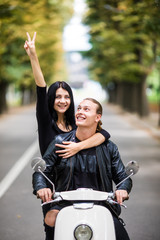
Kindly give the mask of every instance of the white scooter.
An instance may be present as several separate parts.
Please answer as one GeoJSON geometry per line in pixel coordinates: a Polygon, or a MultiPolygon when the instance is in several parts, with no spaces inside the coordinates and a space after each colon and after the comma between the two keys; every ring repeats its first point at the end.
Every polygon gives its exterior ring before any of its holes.
{"type": "MultiPolygon", "coordinates": [[[[34,158],[31,164],[33,170],[40,173],[52,184],[53,188],[54,196],[53,195],[54,200],[42,204],[42,206],[49,203],[54,203],[59,202],[65,200],[73,203],[73,204],[62,209],[57,216],[56,221],[55,227],[54,240],[116,240],[115,233],[114,224],[112,216],[110,212],[107,208],[100,205],[96,205],[96,201],[106,202],[106,201],[110,204],[119,204],[114,200],[114,193],[109,193],[100,191],[96,191],[91,189],[81,188],[76,190],[63,192],[54,192],[54,184],[47,177],[43,172],[46,168],[46,164],[44,160],[40,158],[34,158]]],[[[128,178],[137,173],[139,167],[136,161],[132,161],[127,164],[126,168],[126,172],[128,176],[123,181],[119,183],[116,187],[128,178]]],[[[123,205],[125,208],[127,206],[123,205]]]]}

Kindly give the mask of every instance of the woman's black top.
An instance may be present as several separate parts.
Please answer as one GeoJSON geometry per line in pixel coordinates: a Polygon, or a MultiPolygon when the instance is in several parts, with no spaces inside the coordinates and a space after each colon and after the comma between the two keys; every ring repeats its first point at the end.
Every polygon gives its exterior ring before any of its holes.
{"type": "MultiPolygon", "coordinates": [[[[50,143],[54,138],[55,136],[59,134],[65,133],[67,132],[62,131],[53,120],[49,112],[48,105],[48,101],[47,96],[46,87],[41,87],[37,86],[37,97],[36,114],[38,126],[39,145],[41,154],[43,156],[48,147],[50,143]]],[[[110,134],[106,131],[103,128],[100,132],[106,139],[107,140],[110,136],[110,134]]],[[[76,125],[72,125],[71,124],[72,130],[76,128],[76,125]]]]}

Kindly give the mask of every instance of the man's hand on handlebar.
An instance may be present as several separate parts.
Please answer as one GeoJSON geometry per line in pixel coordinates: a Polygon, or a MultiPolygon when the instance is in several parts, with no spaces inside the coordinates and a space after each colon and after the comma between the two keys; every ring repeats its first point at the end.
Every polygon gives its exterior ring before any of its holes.
{"type": "Polygon", "coordinates": [[[115,193],[115,197],[117,201],[121,206],[124,200],[128,200],[129,198],[128,192],[125,190],[116,190],[115,193]]]}
{"type": "Polygon", "coordinates": [[[48,202],[52,200],[52,196],[53,194],[50,188],[44,188],[37,191],[37,198],[39,198],[44,202],[48,202]]]}

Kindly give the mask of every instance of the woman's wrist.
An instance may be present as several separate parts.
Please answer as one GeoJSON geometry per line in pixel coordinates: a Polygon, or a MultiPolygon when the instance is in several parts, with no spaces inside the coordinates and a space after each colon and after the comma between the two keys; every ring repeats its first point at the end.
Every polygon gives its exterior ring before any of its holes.
{"type": "Polygon", "coordinates": [[[29,57],[31,59],[29,60],[37,61],[38,59],[36,52],[32,53],[31,53],[29,57]]]}
{"type": "Polygon", "coordinates": [[[79,142],[77,143],[78,147],[78,151],[84,150],[83,149],[83,142],[79,142]]]}

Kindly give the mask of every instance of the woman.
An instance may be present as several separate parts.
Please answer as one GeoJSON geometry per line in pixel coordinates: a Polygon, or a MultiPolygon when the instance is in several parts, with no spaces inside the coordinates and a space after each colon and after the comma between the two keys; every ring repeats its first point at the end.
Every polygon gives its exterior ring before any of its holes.
{"type": "MultiPolygon", "coordinates": [[[[27,33],[28,39],[25,43],[24,47],[30,59],[32,67],[33,73],[37,87],[37,114],[38,130],[40,150],[42,155],[44,154],[49,144],[57,134],[64,133],[70,131],[75,128],[74,111],[74,104],[72,91],[68,84],[64,82],[57,82],[51,85],[48,91],[48,96],[46,90],[46,83],[43,76],[35,49],[35,44],[36,34],[35,32],[32,41],[29,33],[27,33]],[[64,107],[63,109],[59,108],[55,109],[55,102],[65,106],[69,99],[70,105],[68,102],[68,108],[64,107]],[[62,93],[58,93],[59,89],[61,89],[62,93]],[[68,91],[68,96],[66,95],[68,91]]],[[[75,154],[80,150],[96,146],[100,144],[111,136],[105,130],[101,130],[101,133],[97,133],[88,140],[78,143],[69,142],[65,142],[63,148],[65,150],[57,151],[66,158],[71,156],[75,154]]]]}
{"type": "MultiPolygon", "coordinates": [[[[36,34],[35,32],[32,40],[28,32],[27,34],[28,39],[29,40],[25,42],[24,47],[30,59],[31,64],[35,81],[37,88],[37,100],[36,113],[38,125],[38,130],[40,151],[43,156],[49,144],[57,134],[68,132],[75,128],[74,109],[74,103],[72,91],[69,85],[65,82],[56,82],[50,86],[47,94],[46,89],[46,83],[42,72],[40,66],[38,58],[36,53],[35,44],[36,34]]],[[[90,138],[84,141],[78,143],[70,142],[63,142],[64,145],[56,145],[64,149],[56,152],[64,158],[67,158],[74,155],[80,150],[90,148],[99,145],[110,137],[109,133],[102,129],[99,133],[97,133],[90,138]]],[[[52,231],[49,227],[45,226],[46,234],[46,239],[53,239],[52,231]]],[[[44,217],[48,209],[43,209],[44,217]]]]}

